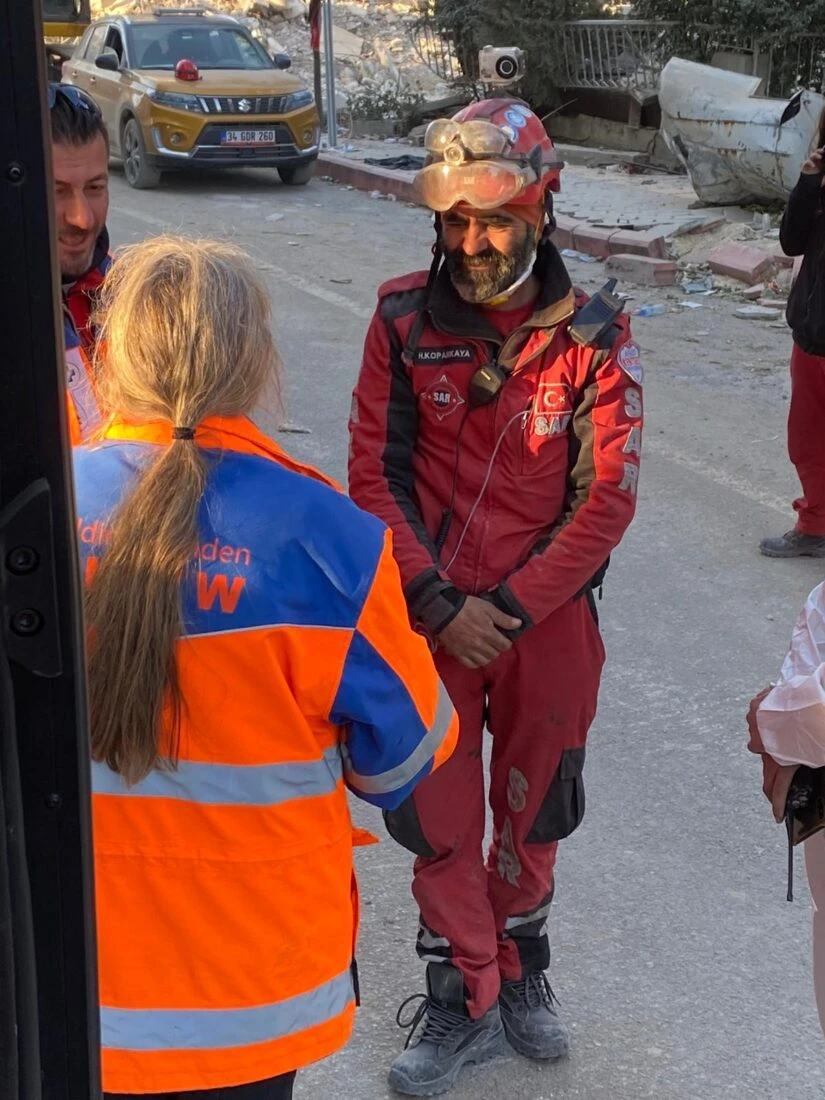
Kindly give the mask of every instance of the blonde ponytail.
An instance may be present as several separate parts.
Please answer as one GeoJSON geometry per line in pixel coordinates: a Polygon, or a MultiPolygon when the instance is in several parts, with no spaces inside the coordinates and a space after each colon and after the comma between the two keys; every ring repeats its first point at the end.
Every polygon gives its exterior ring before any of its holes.
{"type": "MultiPolygon", "coordinates": [[[[248,415],[270,381],[277,386],[281,368],[271,332],[269,298],[248,257],[237,249],[213,242],[164,237],[129,247],[120,254],[104,286],[100,312],[99,388],[105,408],[129,421],[169,421],[178,427],[195,429],[206,417],[248,415]]],[[[174,646],[181,632],[181,582],[193,559],[198,540],[199,514],[208,472],[207,456],[185,432],[150,457],[109,523],[111,536],[87,593],[86,606],[89,641],[88,672],[92,754],[135,784],[155,767],[174,767],[184,701],[178,681],[174,646]],[[169,735],[162,754],[159,750],[161,733],[169,735]]]]}

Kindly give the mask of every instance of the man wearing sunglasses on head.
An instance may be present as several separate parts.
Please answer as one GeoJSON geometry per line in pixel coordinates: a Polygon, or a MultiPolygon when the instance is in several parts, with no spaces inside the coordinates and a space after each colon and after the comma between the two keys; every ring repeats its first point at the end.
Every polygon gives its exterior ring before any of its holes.
{"type": "Polygon", "coordinates": [[[57,243],[63,293],[69,430],[72,444],[78,444],[88,439],[101,422],[93,384],[92,363],[95,339],[91,318],[95,295],[110,264],[108,234],[106,228],[109,196],[108,187],[109,140],[98,106],[86,93],[69,85],[51,84],[49,90],[57,243]]]}
{"type": "Polygon", "coordinates": [[[592,299],[575,290],[550,238],[561,164],[540,120],[520,101],[493,98],[430,125],[426,137],[428,162],[415,181],[420,200],[435,212],[436,240],[432,268],[385,284],[369,331],[351,419],[350,492],[356,502],[389,524],[412,619],[432,638],[437,666],[460,715],[460,743],[452,759],[385,820],[393,837],[417,855],[413,891],[421,913],[417,952],[427,964],[427,993],[407,1021],[413,1040],[391,1068],[390,1083],[400,1093],[427,1097],[448,1090],[465,1064],[482,1062],[499,1052],[504,1036],[515,1050],[534,1059],[553,1060],[567,1053],[568,1037],[545,972],[551,959],[547,929],[557,844],[578,826],[584,811],[582,768],[604,657],[593,596],[609,557],[634,515],[641,445],[642,408],[640,356],[610,284],[592,299]],[[485,794],[482,748],[485,725],[493,736],[489,797],[493,815],[493,846],[484,862],[485,794]]]}

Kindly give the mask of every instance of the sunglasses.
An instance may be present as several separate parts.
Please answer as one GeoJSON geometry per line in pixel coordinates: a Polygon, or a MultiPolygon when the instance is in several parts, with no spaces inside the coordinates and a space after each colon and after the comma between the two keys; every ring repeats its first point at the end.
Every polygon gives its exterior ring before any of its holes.
{"type": "Polygon", "coordinates": [[[54,108],[59,97],[68,102],[71,107],[87,111],[96,116],[100,116],[100,109],[93,99],[85,92],[73,86],[61,83],[50,83],[48,87],[48,104],[50,111],[54,108]]]}

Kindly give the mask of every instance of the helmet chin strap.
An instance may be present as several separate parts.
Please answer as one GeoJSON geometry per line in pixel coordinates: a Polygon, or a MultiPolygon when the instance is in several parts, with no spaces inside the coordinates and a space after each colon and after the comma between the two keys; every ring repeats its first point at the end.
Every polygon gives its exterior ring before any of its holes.
{"type": "Polygon", "coordinates": [[[490,307],[497,307],[506,303],[513,295],[529,278],[532,272],[537,256],[537,248],[535,244],[532,248],[525,268],[521,275],[507,288],[503,291],[501,291],[491,298],[481,301],[479,304],[490,307]]]}
{"type": "Polygon", "coordinates": [[[536,261],[539,243],[544,239],[548,221],[546,214],[543,221],[537,228],[533,244],[524,269],[517,279],[504,290],[499,292],[491,298],[484,300],[479,304],[489,307],[496,308],[506,303],[526,282],[530,278],[536,261]]]}

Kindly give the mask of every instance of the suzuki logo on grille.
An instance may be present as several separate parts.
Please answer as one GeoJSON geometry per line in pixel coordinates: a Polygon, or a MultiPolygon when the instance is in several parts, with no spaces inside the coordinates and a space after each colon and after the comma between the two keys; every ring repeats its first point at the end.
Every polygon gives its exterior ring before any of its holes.
{"type": "Polygon", "coordinates": [[[249,99],[244,98],[239,100],[237,105],[240,112],[244,113],[248,113],[252,108],[252,104],[249,99]]]}

